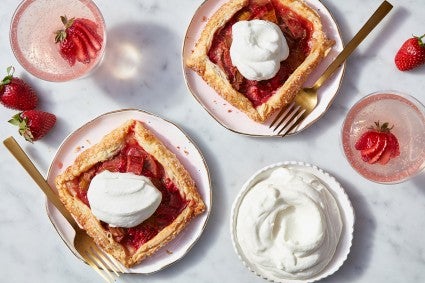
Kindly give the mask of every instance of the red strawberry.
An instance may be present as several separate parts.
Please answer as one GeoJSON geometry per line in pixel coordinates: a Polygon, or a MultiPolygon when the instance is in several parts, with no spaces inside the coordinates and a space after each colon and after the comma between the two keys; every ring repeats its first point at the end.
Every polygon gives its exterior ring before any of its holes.
{"type": "Polygon", "coordinates": [[[9,120],[10,123],[19,127],[19,132],[27,141],[32,142],[36,141],[40,139],[46,135],[54,125],[56,121],[56,116],[50,113],[37,110],[28,110],[19,113],[13,116],[11,120],[9,120]]]}
{"type": "Polygon", "coordinates": [[[97,32],[97,25],[90,20],[81,18],[72,18],[68,20],[66,16],[62,16],[61,20],[65,28],[56,32],[55,42],[60,44],[60,48],[59,50],[62,57],[72,66],[78,61],[85,64],[89,63],[92,59],[96,58],[98,52],[102,47],[102,37],[97,32]]]}
{"type": "Polygon", "coordinates": [[[388,128],[388,123],[380,124],[379,122],[375,122],[375,127],[369,127],[369,130],[363,134],[355,144],[355,148],[361,152],[362,160],[371,164],[377,163],[377,162],[383,165],[389,162],[390,159],[399,156],[400,153],[398,140],[394,134],[390,132],[392,128],[388,128]]]}
{"type": "Polygon", "coordinates": [[[35,92],[26,82],[19,78],[13,76],[14,68],[11,66],[7,68],[7,74],[4,78],[0,83],[0,100],[3,105],[7,107],[12,109],[16,109],[21,111],[34,109],[38,103],[38,98],[35,92]]]}
{"type": "Polygon", "coordinates": [[[425,44],[422,40],[425,36],[425,35],[418,37],[414,36],[405,41],[397,53],[395,57],[395,63],[398,69],[402,71],[410,70],[415,68],[425,63],[425,44]]]}
{"type": "Polygon", "coordinates": [[[376,162],[380,157],[385,150],[387,146],[387,137],[381,133],[378,133],[378,139],[376,143],[371,148],[367,149],[361,151],[361,155],[363,160],[371,164],[376,162]]]}

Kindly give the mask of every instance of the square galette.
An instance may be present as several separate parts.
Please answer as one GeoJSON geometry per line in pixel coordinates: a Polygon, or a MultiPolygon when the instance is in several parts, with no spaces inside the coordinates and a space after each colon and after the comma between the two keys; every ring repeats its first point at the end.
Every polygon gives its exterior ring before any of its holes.
{"type": "Polygon", "coordinates": [[[303,85],[307,78],[323,59],[335,42],[326,37],[319,14],[302,0],[230,0],[218,9],[208,20],[192,52],[185,62],[187,66],[195,71],[222,97],[253,120],[263,123],[277,111],[292,102],[296,94],[303,85]]]}
{"type": "Polygon", "coordinates": [[[61,201],[97,244],[127,267],[133,266],[139,263],[176,237],[192,219],[203,212],[206,207],[191,176],[178,159],[141,121],[129,120],[103,137],[101,141],[79,154],[72,165],[66,168],[64,172],[56,177],[55,181],[61,201]]]}

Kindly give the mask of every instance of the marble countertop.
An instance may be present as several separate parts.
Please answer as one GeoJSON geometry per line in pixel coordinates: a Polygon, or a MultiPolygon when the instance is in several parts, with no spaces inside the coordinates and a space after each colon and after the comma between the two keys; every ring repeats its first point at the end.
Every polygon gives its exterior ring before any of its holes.
{"type": "MultiPolygon", "coordinates": [[[[196,244],[183,259],[153,275],[123,275],[117,282],[266,282],[243,267],[233,249],[229,229],[231,206],[243,183],[257,170],[272,163],[288,160],[304,161],[318,166],[336,177],[345,189],[352,202],[356,215],[353,245],[347,260],[338,272],[320,282],[425,282],[425,217],[421,216],[425,206],[425,173],[404,183],[395,185],[382,185],[371,182],[358,175],[345,160],[340,145],[340,128],[348,109],[364,95],[383,89],[394,89],[410,94],[425,103],[423,76],[425,72],[424,66],[412,72],[399,72],[393,64],[394,55],[403,41],[413,34],[422,35],[425,12],[422,0],[391,0],[394,8],[379,26],[349,58],[341,88],[331,108],[316,124],[299,134],[285,139],[248,137],[231,132],[220,125],[212,118],[188,91],[183,76],[181,62],[181,51],[186,29],[194,13],[203,0],[180,1],[177,7],[169,1],[145,0],[128,0],[122,5],[115,1],[96,0],[107,22],[108,42],[105,60],[98,71],[87,78],[65,83],[56,83],[41,81],[23,70],[14,57],[9,44],[8,35],[10,20],[19,0],[3,0],[0,12],[0,28],[3,32],[0,42],[0,70],[3,75],[7,66],[14,65],[17,73],[34,86],[40,97],[40,108],[56,114],[59,120],[51,133],[42,140],[30,145],[17,135],[17,130],[6,122],[16,111],[0,108],[1,140],[14,135],[39,169],[45,174],[56,151],[64,138],[85,123],[103,113],[124,108],[139,108],[156,114],[179,125],[193,140],[203,153],[211,174],[213,197],[213,207],[205,230],[196,244]],[[128,55],[120,49],[121,44],[129,44],[141,58],[140,62],[126,60],[128,55]],[[134,71],[134,76],[122,78],[118,74],[130,69],[134,71]]],[[[4,147],[0,145],[0,191],[0,250],[1,282],[102,282],[100,277],[68,250],[50,222],[45,210],[45,199],[35,184],[4,147]]],[[[332,13],[339,26],[344,42],[348,42],[381,1],[377,0],[353,0],[347,1],[321,0],[332,13]]]]}

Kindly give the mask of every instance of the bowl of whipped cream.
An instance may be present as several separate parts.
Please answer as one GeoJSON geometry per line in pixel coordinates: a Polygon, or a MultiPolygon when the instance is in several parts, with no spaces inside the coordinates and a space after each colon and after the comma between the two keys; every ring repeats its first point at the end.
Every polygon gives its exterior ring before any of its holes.
{"type": "Polygon", "coordinates": [[[303,162],[288,161],[271,165],[261,169],[246,181],[233,204],[231,216],[231,235],[234,248],[237,254],[245,266],[257,275],[270,281],[286,283],[291,282],[313,282],[324,278],[336,272],[347,258],[352,244],[354,220],[354,212],[350,201],[344,190],[334,177],[317,167],[303,162]]]}

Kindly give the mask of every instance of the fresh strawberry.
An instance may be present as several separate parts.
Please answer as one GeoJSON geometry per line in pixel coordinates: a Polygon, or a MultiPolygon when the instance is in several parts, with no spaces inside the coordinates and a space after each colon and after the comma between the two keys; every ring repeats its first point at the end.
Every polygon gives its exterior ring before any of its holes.
{"type": "Polygon", "coordinates": [[[370,150],[371,152],[375,150],[372,145],[376,145],[378,141],[379,137],[379,132],[373,131],[366,131],[355,144],[355,148],[358,150],[370,150]]]}
{"type": "Polygon", "coordinates": [[[389,162],[391,158],[394,158],[400,155],[399,144],[397,139],[395,135],[390,132],[392,128],[388,128],[388,123],[383,123],[382,125],[378,122],[376,122],[374,127],[369,127],[369,130],[362,134],[355,144],[355,148],[361,152],[362,160],[371,164],[378,163],[383,165],[389,162]]]}
{"type": "Polygon", "coordinates": [[[13,116],[11,120],[9,120],[10,123],[19,127],[19,132],[27,141],[32,142],[36,141],[40,139],[46,135],[55,124],[56,120],[56,116],[50,113],[38,110],[28,110],[19,113],[13,116]]]}
{"type": "Polygon", "coordinates": [[[395,57],[395,63],[398,69],[402,71],[410,70],[415,68],[425,63],[425,44],[422,39],[425,37],[425,35],[419,36],[421,37],[414,36],[405,41],[397,53],[395,57]]]}
{"type": "Polygon", "coordinates": [[[82,18],[73,18],[69,19],[65,16],[61,16],[61,20],[64,25],[64,29],[56,31],[55,43],[59,43],[60,48],[59,49],[61,56],[72,66],[78,61],[85,64],[90,63],[91,60],[95,58],[102,47],[102,37],[97,32],[97,25],[93,21],[82,18]]]}
{"type": "Polygon", "coordinates": [[[34,109],[38,103],[38,98],[35,92],[26,82],[19,78],[13,76],[15,69],[11,66],[7,68],[7,74],[4,78],[0,83],[0,100],[3,105],[9,108],[19,110],[21,111],[34,109]]]}

